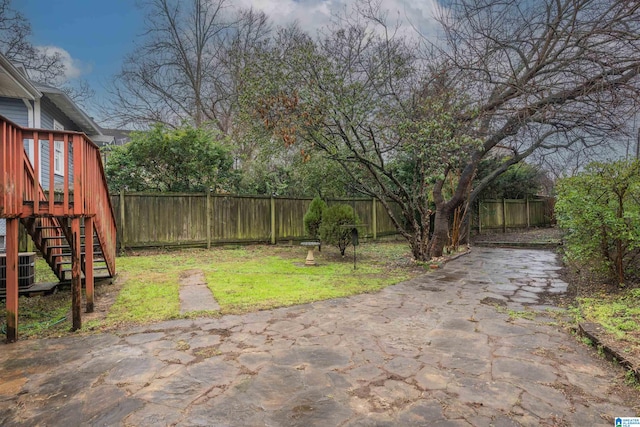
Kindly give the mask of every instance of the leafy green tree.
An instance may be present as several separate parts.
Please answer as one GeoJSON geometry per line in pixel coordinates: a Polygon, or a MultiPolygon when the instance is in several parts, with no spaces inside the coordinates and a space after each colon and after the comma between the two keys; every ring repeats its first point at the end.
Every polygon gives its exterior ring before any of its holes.
{"type": "Polygon", "coordinates": [[[344,204],[337,204],[328,207],[323,213],[322,220],[319,230],[319,234],[322,241],[335,246],[339,249],[342,256],[344,256],[346,248],[351,244],[351,226],[357,225],[360,221],[357,215],[351,206],[344,204]]]}
{"type": "Polygon", "coordinates": [[[584,171],[576,176],[559,180],[557,187],[557,200],[555,208],[559,226],[566,230],[566,256],[586,266],[595,272],[604,273],[621,284],[631,277],[638,277],[640,270],[640,160],[589,164],[584,171]]]}
{"type": "Polygon", "coordinates": [[[105,168],[108,184],[111,191],[123,190],[140,191],[198,192],[207,190],[229,192],[234,190],[238,174],[232,169],[233,161],[228,149],[219,142],[215,132],[186,126],[175,129],[169,129],[162,125],[157,125],[147,132],[133,132],[130,143],[113,149],[108,157],[105,168]]]}
{"type": "Polygon", "coordinates": [[[349,196],[348,191],[349,187],[346,182],[346,177],[339,165],[318,154],[307,156],[303,153],[290,147],[279,146],[275,148],[270,145],[255,150],[254,158],[242,160],[239,167],[242,175],[238,190],[242,194],[254,194],[294,197],[308,197],[318,195],[323,198],[339,198],[349,196]]]}
{"type": "Polygon", "coordinates": [[[303,219],[304,224],[305,232],[310,238],[315,239],[319,239],[319,231],[322,221],[323,217],[323,213],[327,208],[326,203],[319,197],[315,197],[311,202],[307,211],[303,219]]]}
{"type": "MultiPolygon", "coordinates": [[[[478,196],[479,199],[520,199],[531,198],[539,194],[545,174],[543,170],[536,166],[525,162],[522,162],[511,166],[502,174],[489,183],[478,196]]],[[[476,182],[480,181],[499,166],[504,160],[496,156],[484,160],[479,164],[476,176],[476,182]]]]}

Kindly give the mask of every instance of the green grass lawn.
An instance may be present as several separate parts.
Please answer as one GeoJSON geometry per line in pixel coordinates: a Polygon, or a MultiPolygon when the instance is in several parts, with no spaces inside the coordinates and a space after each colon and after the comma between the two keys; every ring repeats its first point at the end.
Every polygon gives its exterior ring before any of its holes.
{"type": "Polygon", "coordinates": [[[637,366],[640,361],[640,288],[631,288],[627,289],[619,289],[615,292],[602,291],[598,293],[592,293],[587,297],[576,298],[576,304],[568,310],[574,317],[576,323],[585,322],[593,322],[601,325],[606,333],[601,336],[603,344],[613,348],[637,366]]]}
{"type": "MultiPolygon", "coordinates": [[[[101,285],[96,288],[96,306],[109,299],[113,302],[102,315],[84,321],[84,330],[108,330],[134,324],[140,324],[191,316],[216,316],[232,313],[243,313],[375,291],[425,272],[424,268],[411,261],[411,254],[405,242],[388,243],[362,244],[357,249],[357,269],[353,265],[353,249],[349,247],[346,258],[342,258],[336,248],[324,246],[321,253],[314,252],[318,266],[304,266],[306,248],[299,246],[266,246],[222,247],[209,250],[199,249],[187,249],[182,251],[133,253],[117,259],[118,278],[115,285],[101,285]],[[179,289],[180,277],[190,270],[200,270],[220,307],[219,311],[210,310],[187,315],[180,315],[179,289]]],[[[70,290],[66,288],[53,295],[20,299],[19,335],[23,338],[67,334],[70,327],[70,290]]],[[[39,281],[55,281],[44,261],[38,260],[35,272],[39,281]]],[[[4,323],[4,303],[0,307],[0,324],[4,323]]]]}
{"type": "Polygon", "coordinates": [[[626,341],[636,346],[640,345],[640,288],[624,290],[616,294],[603,294],[597,297],[583,298],[579,299],[581,315],[587,320],[601,324],[608,332],[614,335],[617,339],[626,341]]]}
{"type": "Polygon", "coordinates": [[[335,249],[325,247],[324,252],[316,253],[317,266],[311,267],[304,266],[306,251],[303,247],[259,246],[242,247],[233,249],[219,248],[211,250],[188,250],[163,254],[122,257],[118,259],[118,269],[126,279],[123,289],[109,314],[110,320],[123,319],[135,321],[159,320],[179,317],[180,309],[178,295],[180,273],[195,269],[203,271],[208,285],[221,308],[220,314],[238,313],[291,305],[367,292],[372,292],[410,277],[412,265],[408,248],[404,243],[365,244],[358,248],[357,267],[354,271],[352,256],[341,258],[335,249]]]}

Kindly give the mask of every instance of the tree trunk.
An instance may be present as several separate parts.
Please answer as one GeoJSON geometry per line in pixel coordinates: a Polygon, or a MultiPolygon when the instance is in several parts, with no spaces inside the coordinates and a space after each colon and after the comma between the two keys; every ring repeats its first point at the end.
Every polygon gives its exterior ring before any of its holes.
{"type": "Polygon", "coordinates": [[[450,212],[442,206],[437,206],[435,217],[434,230],[429,247],[429,257],[439,257],[443,255],[444,248],[447,244],[449,229],[449,220],[450,212]]]}
{"type": "Polygon", "coordinates": [[[426,228],[424,225],[415,231],[412,238],[409,243],[410,243],[413,257],[417,261],[428,261],[430,258],[428,249],[429,239],[429,227],[427,222],[426,228]]]}

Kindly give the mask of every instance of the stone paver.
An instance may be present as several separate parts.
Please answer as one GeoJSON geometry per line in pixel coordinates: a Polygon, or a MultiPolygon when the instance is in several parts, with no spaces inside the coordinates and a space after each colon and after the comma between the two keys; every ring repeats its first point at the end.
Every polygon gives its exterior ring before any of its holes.
{"type": "Polygon", "coordinates": [[[625,407],[610,379],[621,373],[564,331],[544,322],[509,316],[506,311],[521,309],[525,305],[542,310],[541,293],[567,290],[558,276],[557,258],[552,252],[531,250],[475,249],[470,254],[447,264],[443,269],[388,288],[378,293],[215,319],[175,320],[121,331],[120,335],[104,334],[18,342],[0,347],[0,426],[62,425],[191,426],[219,425],[232,426],[526,426],[613,425],[613,416],[636,416],[634,408],[625,407]]]}
{"type": "Polygon", "coordinates": [[[210,310],[219,310],[220,306],[214,298],[205,281],[204,273],[200,270],[188,270],[181,273],[180,278],[180,282],[179,295],[181,307],[180,314],[186,314],[192,312],[210,310]]]}

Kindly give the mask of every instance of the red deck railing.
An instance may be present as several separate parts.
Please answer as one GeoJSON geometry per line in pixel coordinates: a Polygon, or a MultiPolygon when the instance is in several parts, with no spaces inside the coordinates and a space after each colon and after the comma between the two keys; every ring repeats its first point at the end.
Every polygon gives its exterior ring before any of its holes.
{"type": "Polygon", "coordinates": [[[116,225],[100,154],[98,147],[82,133],[67,131],[57,131],[23,128],[0,116],[0,217],[11,218],[40,217],[44,218],[59,217],[92,217],[110,275],[115,275],[116,237],[116,225]],[[40,168],[40,158],[43,154],[48,156],[48,177],[42,176],[40,168]],[[30,161],[24,146],[26,140],[31,140],[33,165],[30,161]],[[37,176],[49,183],[44,189],[37,176]],[[56,169],[62,172],[62,176],[56,173],[56,169]]]}

